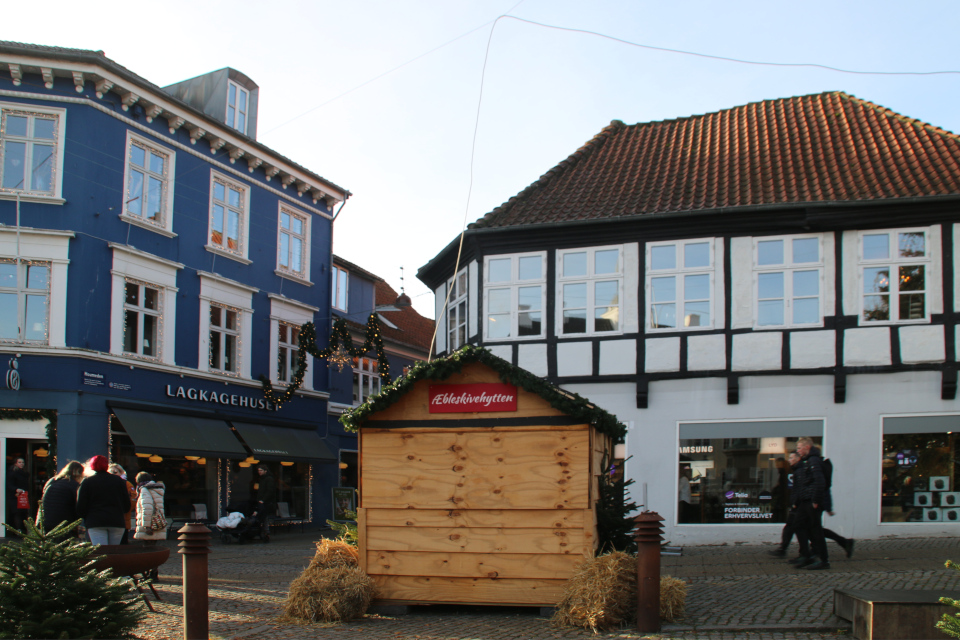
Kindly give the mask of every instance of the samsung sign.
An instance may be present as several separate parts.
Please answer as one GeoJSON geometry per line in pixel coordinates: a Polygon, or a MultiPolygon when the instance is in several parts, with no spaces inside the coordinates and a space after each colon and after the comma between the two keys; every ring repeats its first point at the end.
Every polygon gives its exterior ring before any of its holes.
{"type": "Polygon", "coordinates": [[[273,411],[277,409],[275,405],[263,398],[258,398],[241,395],[216,392],[193,388],[186,388],[179,386],[175,388],[171,385],[166,385],[166,396],[200,402],[217,404],[219,405],[273,411]]]}

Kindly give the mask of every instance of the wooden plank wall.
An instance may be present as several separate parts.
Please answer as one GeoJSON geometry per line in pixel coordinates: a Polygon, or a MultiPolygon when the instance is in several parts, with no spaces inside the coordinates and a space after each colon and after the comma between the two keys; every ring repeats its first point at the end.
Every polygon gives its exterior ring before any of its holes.
{"type": "Polygon", "coordinates": [[[451,429],[424,428],[378,429],[373,421],[361,430],[360,441],[362,485],[358,524],[360,530],[362,566],[378,585],[378,601],[397,603],[447,603],[555,605],[575,565],[594,554],[596,543],[595,501],[597,476],[600,472],[596,449],[604,445],[588,426],[451,429]]]}

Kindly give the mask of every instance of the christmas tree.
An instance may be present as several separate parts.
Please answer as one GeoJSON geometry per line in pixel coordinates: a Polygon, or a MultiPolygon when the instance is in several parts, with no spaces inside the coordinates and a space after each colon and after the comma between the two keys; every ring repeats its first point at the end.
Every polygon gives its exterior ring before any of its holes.
{"type": "Polygon", "coordinates": [[[9,527],[10,531],[21,537],[20,544],[11,543],[0,545],[0,638],[128,638],[144,615],[143,605],[129,578],[113,578],[109,570],[98,572],[88,565],[95,547],[88,543],[79,543],[71,536],[63,537],[80,522],[64,523],[46,533],[30,519],[26,523],[26,534],[9,527]]]}
{"type": "MultiPolygon", "coordinates": [[[[960,613],[954,613],[952,614],[943,614],[940,621],[936,625],[936,627],[951,637],[955,637],[960,638],[960,613]]],[[[960,600],[955,600],[948,597],[941,597],[940,602],[958,609],[960,609],[960,600]]],[[[960,565],[949,560],[944,564],[948,568],[952,568],[960,572],[960,565]]]]}

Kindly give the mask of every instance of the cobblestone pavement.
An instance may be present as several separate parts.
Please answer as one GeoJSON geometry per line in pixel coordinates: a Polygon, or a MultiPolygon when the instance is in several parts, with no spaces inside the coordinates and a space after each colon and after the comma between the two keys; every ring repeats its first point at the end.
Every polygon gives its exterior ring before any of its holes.
{"type": "MultiPolygon", "coordinates": [[[[850,624],[833,616],[833,588],[867,588],[936,589],[960,594],[959,574],[942,566],[946,559],[960,560],[960,538],[858,540],[854,556],[848,559],[836,546],[831,571],[803,571],[768,555],[769,545],[685,547],[681,557],[662,557],[662,573],[686,579],[689,585],[685,618],[664,626],[660,634],[641,634],[628,628],[597,636],[582,630],[556,628],[534,608],[428,606],[414,607],[408,616],[366,616],[361,620],[341,625],[297,625],[281,620],[281,607],[290,581],[309,563],[317,534],[290,534],[275,535],[272,543],[224,544],[214,539],[210,557],[210,633],[212,638],[341,638],[407,640],[475,640],[609,638],[655,638],[721,640],[833,640],[847,636],[850,624]]],[[[164,602],[153,602],[156,611],[137,629],[137,637],[147,639],[182,637],[180,570],[182,559],[172,548],[171,560],[161,568],[161,581],[156,585],[164,602]]]]}

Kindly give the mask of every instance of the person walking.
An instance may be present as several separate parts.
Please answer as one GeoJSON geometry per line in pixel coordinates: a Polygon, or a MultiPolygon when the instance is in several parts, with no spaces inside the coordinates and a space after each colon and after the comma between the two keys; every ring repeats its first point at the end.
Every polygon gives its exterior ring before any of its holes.
{"type": "Polygon", "coordinates": [[[277,505],[276,486],[276,482],[268,467],[264,464],[258,465],[258,471],[260,478],[257,493],[257,505],[253,515],[258,516],[261,528],[261,537],[265,542],[269,542],[269,520],[276,511],[277,505]]]}
{"type": "MultiPolygon", "coordinates": [[[[69,461],[60,472],[48,481],[44,487],[41,500],[41,510],[42,518],[38,516],[38,520],[42,522],[43,530],[48,533],[64,522],[70,523],[78,520],[76,508],[78,490],[84,474],[84,465],[77,461],[69,461]]],[[[80,534],[80,527],[76,527],[64,535],[78,538],[80,534]]]]}
{"type": "Polygon", "coordinates": [[[120,477],[124,480],[131,502],[131,508],[124,513],[125,528],[123,536],[120,542],[120,545],[129,544],[129,534],[131,527],[131,514],[138,498],[136,490],[133,485],[127,478],[126,472],[121,465],[114,463],[108,467],[109,473],[120,477]]]}
{"type": "Polygon", "coordinates": [[[22,530],[24,521],[28,518],[30,509],[28,493],[29,487],[29,477],[25,470],[25,459],[18,456],[8,471],[6,480],[8,521],[16,530],[22,530]]]}
{"type": "Polygon", "coordinates": [[[811,546],[811,555],[796,563],[796,567],[814,570],[824,570],[830,568],[829,560],[822,525],[822,515],[826,501],[826,481],[824,473],[823,462],[819,449],[815,447],[811,438],[803,437],[798,440],[797,453],[801,456],[794,473],[795,493],[794,507],[797,511],[795,529],[802,550],[806,538],[811,546]]]}
{"type": "Polygon", "coordinates": [[[154,530],[155,516],[159,516],[158,520],[165,522],[165,514],[164,499],[165,487],[163,483],[155,480],[150,473],[142,471],[136,475],[138,498],[136,504],[136,529],[134,535],[134,539],[143,541],[145,545],[156,545],[157,541],[166,539],[167,533],[166,526],[154,530]]]}
{"type": "Polygon", "coordinates": [[[83,518],[91,543],[98,545],[118,545],[122,539],[124,528],[124,513],[130,510],[130,498],[123,479],[108,472],[108,461],[105,456],[97,455],[88,460],[87,468],[94,474],[84,478],[79,487],[77,497],[77,515],[83,518]]]}

